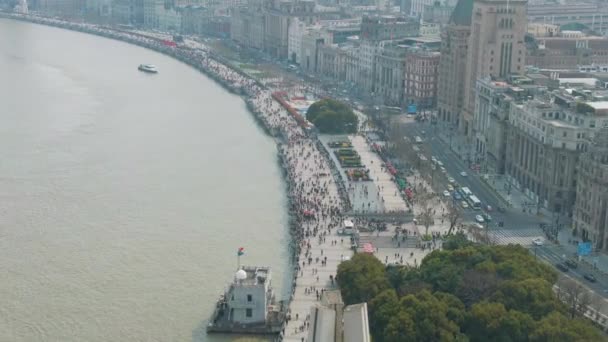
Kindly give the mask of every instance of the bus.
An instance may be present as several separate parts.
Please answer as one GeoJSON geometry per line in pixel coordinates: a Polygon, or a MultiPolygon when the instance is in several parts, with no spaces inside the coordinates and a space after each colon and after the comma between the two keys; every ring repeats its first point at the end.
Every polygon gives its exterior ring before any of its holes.
{"type": "Polygon", "coordinates": [[[472,196],[473,194],[468,187],[463,187],[459,190],[461,195],[465,200],[472,196]]]}
{"type": "Polygon", "coordinates": [[[471,206],[474,210],[481,210],[481,203],[479,199],[474,195],[470,195],[469,198],[469,202],[471,206]]]}

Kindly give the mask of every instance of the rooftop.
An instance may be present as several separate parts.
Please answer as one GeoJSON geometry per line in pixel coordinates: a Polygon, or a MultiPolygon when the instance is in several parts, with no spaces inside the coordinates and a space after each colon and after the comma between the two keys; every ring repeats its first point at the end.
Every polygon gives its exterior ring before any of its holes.
{"type": "Polygon", "coordinates": [[[262,284],[270,278],[270,268],[263,266],[243,266],[235,273],[235,283],[242,285],[255,285],[262,284]]]}
{"type": "Polygon", "coordinates": [[[459,0],[455,7],[450,18],[449,23],[464,26],[468,26],[471,24],[471,20],[473,7],[473,0],[459,0]]]}

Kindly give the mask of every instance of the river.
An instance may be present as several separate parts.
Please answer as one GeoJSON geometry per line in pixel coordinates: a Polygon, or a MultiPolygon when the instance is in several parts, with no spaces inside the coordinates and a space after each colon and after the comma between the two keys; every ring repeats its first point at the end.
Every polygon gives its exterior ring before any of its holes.
{"type": "Polygon", "coordinates": [[[237,247],[245,247],[242,264],[272,266],[274,288],[281,289],[290,275],[285,184],[278,164],[275,143],[256,124],[242,100],[184,64],[152,51],[104,38],[0,18],[0,341],[232,341],[233,337],[205,336],[204,327],[216,300],[235,271],[237,247]],[[137,72],[137,64],[154,63],[161,71],[156,76],[137,72]]]}

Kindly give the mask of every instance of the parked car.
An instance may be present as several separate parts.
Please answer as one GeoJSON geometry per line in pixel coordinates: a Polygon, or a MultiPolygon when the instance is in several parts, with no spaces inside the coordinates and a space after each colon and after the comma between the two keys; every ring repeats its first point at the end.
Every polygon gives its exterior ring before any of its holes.
{"type": "Polygon", "coordinates": [[[555,265],[557,269],[558,269],[564,272],[568,272],[569,268],[563,263],[559,263],[555,265]]]}
{"type": "Polygon", "coordinates": [[[585,275],[584,273],[584,278],[589,281],[591,282],[595,282],[597,281],[596,277],[593,274],[587,273],[585,275]]]}
{"type": "Polygon", "coordinates": [[[458,201],[462,199],[462,197],[458,192],[454,192],[453,195],[454,199],[458,201]]]}
{"type": "Polygon", "coordinates": [[[448,177],[448,182],[452,184],[453,183],[455,182],[455,179],[451,177],[448,177]]]}
{"type": "Polygon", "coordinates": [[[469,175],[464,171],[463,171],[459,174],[463,177],[467,177],[469,175]]]}
{"type": "Polygon", "coordinates": [[[462,208],[467,209],[469,206],[467,202],[466,201],[462,201],[461,204],[462,208]]]}
{"type": "Polygon", "coordinates": [[[534,239],[533,238],[532,243],[536,246],[542,246],[543,244],[543,239],[539,237],[534,239]]]}
{"type": "Polygon", "coordinates": [[[576,269],[578,267],[578,263],[575,261],[571,259],[569,259],[565,261],[565,264],[570,268],[576,269]]]}
{"type": "Polygon", "coordinates": [[[448,192],[447,190],[443,192],[443,196],[445,197],[449,197],[451,196],[449,190],[448,192]]]}
{"type": "Polygon", "coordinates": [[[450,183],[447,187],[448,191],[452,192],[453,190],[454,192],[454,188],[450,183]]]}
{"type": "Polygon", "coordinates": [[[480,215],[476,215],[475,218],[476,221],[480,223],[484,223],[485,222],[484,218],[480,215]]]}
{"type": "Polygon", "coordinates": [[[445,168],[442,166],[440,166],[440,169],[442,173],[446,173],[447,172],[445,168]]]}

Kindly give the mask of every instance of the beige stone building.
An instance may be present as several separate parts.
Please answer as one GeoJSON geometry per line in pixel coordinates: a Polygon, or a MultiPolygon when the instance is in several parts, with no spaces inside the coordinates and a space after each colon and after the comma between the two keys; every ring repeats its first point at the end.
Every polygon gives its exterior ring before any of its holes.
{"type": "Polygon", "coordinates": [[[527,6],[527,0],[474,0],[470,27],[471,31],[468,42],[466,75],[464,85],[464,110],[461,115],[460,126],[461,132],[468,137],[472,137],[475,133],[472,126],[475,104],[476,83],[478,78],[489,76],[496,78],[504,78],[511,74],[524,74],[525,58],[526,49],[524,41],[526,33],[527,18],[526,14],[527,6]]]}
{"type": "Polygon", "coordinates": [[[506,173],[511,184],[536,200],[539,205],[552,211],[564,213],[568,215],[572,213],[576,195],[577,183],[576,171],[580,154],[587,149],[588,139],[601,127],[608,127],[608,102],[596,100],[608,98],[608,94],[603,90],[577,89],[564,89],[518,104],[511,104],[509,116],[509,129],[506,156],[506,173]]]}
{"type": "Polygon", "coordinates": [[[464,105],[464,85],[467,52],[468,48],[468,39],[470,32],[470,28],[473,0],[459,0],[451,16],[448,24],[441,35],[441,42],[439,66],[437,100],[438,114],[440,119],[449,123],[455,126],[459,126],[460,122],[460,113],[464,105]]]}
{"type": "Polygon", "coordinates": [[[573,224],[573,228],[577,231],[577,235],[582,237],[585,241],[591,241],[594,248],[605,251],[608,250],[608,237],[606,234],[606,228],[608,224],[608,128],[604,128],[597,132],[587,151],[580,156],[577,170],[578,172],[576,192],[576,203],[574,211],[573,224]]]}

